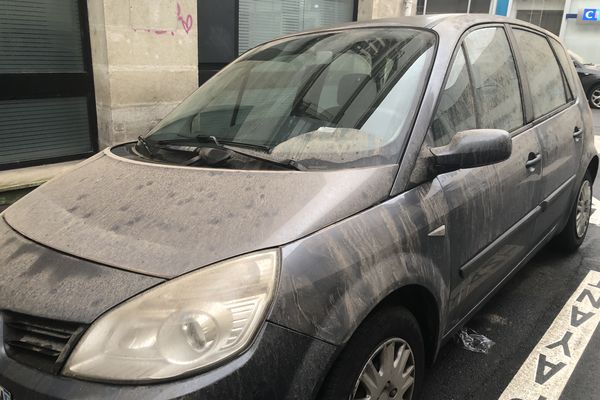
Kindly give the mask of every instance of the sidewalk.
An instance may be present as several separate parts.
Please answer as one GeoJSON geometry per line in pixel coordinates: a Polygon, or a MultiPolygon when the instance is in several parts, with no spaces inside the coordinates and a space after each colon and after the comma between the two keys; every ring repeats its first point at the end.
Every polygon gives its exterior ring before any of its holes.
{"type": "Polygon", "coordinates": [[[600,135],[600,110],[592,110],[593,119],[594,123],[594,131],[595,135],[600,135]]]}
{"type": "Polygon", "coordinates": [[[80,160],[61,163],[44,165],[17,169],[12,170],[0,171],[0,212],[8,206],[35,188],[56,176],[68,171],[80,162],[80,160]]]}

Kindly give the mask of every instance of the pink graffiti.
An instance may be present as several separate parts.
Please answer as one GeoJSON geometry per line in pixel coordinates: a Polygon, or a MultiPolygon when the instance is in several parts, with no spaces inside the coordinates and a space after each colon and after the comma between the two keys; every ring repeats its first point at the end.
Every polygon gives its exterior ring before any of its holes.
{"type": "MultiPolygon", "coordinates": [[[[193,19],[191,14],[189,14],[184,18],[181,13],[181,7],[179,3],[177,3],[177,19],[181,24],[184,30],[188,35],[191,30],[193,25],[193,19]]],[[[173,36],[175,35],[175,31],[161,30],[157,30],[145,29],[146,32],[152,32],[157,35],[163,35],[169,33],[173,36]]],[[[134,31],[138,31],[134,27],[134,31]]]]}
{"type": "Polygon", "coordinates": [[[184,19],[182,15],[181,14],[181,8],[179,3],[177,3],[177,15],[178,21],[180,21],[184,30],[185,30],[186,34],[188,34],[192,28],[193,20],[191,14],[188,14],[184,19]]]}

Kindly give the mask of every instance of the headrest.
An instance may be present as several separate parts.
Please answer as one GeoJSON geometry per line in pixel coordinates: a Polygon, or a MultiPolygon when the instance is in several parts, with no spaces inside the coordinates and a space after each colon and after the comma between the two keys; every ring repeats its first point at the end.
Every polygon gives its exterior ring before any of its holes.
{"type": "Polygon", "coordinates": [[[366,74],[358,73],[351,73],[343,76],[340,80],[338,89],[337,98],[338,105],[343,105],[347,103],[351,97],[359,87],[363,86],[366,80],[370,79],[370,75],[366,74]]]}

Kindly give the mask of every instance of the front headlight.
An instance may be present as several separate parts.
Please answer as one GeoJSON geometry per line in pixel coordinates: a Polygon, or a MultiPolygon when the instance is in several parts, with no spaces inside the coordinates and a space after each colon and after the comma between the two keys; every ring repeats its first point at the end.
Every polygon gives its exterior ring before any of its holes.
{"type": "Polygon", "coordinates": [[[131,299],[98,319],[88,330],[71,355],[64,369],[65,375],[101,380],[122,381],[155,380],[173,377],[212,365],[245,349],[266,317],[266,312],[273,296],[278,268],[278,250],[271,250],[244,256],[216,264],[167,282],[131,299]]]}

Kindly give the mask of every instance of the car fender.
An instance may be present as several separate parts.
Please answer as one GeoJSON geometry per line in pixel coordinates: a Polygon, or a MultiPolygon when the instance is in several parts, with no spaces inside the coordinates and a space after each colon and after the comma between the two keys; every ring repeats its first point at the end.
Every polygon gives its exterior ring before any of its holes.
{"type": "MultiPolygon", "coordinates": [[[[444,236],[429,236],[430,232],[446,222],[447,207],[439,184],[434,180],[303,239],[282,248],[282,270],[278,293],[269,320],[336,345],[344,344],[360,324],[388,295],[405,286],[417,285],[427,290],[435,299],[439,315],[445,316],[449,293],[449,271],[445,263],[448,259],[448,239],[444,236]]],[[[438,325],[441,329],[445,323],[442,319],[438,325]]]]}

